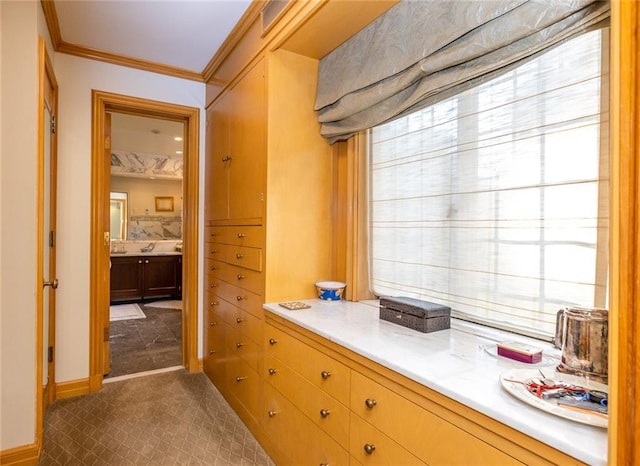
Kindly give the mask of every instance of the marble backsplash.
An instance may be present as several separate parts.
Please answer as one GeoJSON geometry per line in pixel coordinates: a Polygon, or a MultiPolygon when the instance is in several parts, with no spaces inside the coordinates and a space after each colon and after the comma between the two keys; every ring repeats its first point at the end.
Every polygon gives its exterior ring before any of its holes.
{"type": "Polygon", "coordinates": [[[128,228],[127,238],[131,240],[151,240],[178,239],[182,239],[182,218],[179,216],[140,215],[139,215],[135,215],[130,217],[128,228]]]}

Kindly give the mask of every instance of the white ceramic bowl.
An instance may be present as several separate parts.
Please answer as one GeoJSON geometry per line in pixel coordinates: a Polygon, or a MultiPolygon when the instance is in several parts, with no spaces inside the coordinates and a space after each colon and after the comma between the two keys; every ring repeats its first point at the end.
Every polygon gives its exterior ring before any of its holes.
{"type": "Polygon", "coordinates": [[[318,297],[323,300],[334,301],[341,300],[342,295],[344,291],[346,284],[342,282],[332,281],[320,281],[315,283],[316,289],[317,287],[318,297]]]}

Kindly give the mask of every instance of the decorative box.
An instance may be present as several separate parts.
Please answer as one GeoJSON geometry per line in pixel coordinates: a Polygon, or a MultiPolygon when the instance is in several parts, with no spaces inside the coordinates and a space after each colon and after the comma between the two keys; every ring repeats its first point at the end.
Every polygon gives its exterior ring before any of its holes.
{"type": "Polygon", "coordinates": [[[407,297],[389,297],[380,299],[380,319],[422,332],[427,333],[450,328],[450,307],[430,302],[407,297]]]}

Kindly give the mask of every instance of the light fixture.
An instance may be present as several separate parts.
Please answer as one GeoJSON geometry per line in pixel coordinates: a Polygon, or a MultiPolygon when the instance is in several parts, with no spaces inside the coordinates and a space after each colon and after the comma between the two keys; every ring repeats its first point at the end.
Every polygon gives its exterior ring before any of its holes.
{"type": "Polygon", "coordinates": [[[177,141],[182,141],[183,139],[182,137],[178,136],[174,137],[174,140],[177,141]]]}

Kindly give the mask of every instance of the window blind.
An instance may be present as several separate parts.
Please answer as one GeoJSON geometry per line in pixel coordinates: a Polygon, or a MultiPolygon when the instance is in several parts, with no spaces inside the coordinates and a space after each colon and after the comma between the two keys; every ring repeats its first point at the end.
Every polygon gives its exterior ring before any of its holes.
{"type": "Polygon", "coordinates": [[[608,28],[579,36],[486,83],[407,116],[372,129],[370,152],[370,266],[371,288],[378,296],[409,296],[449,305],[454,316],[547,339],[554,335],[556,311],[567,306],[606,306],[608,252],[608,153],[607,58],[602,56],[608,28]]]}

